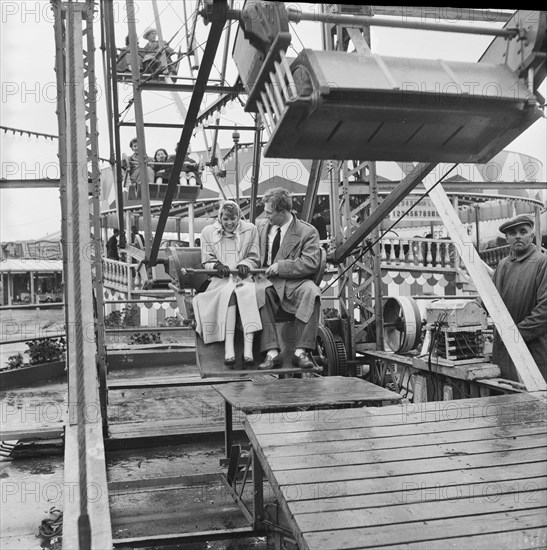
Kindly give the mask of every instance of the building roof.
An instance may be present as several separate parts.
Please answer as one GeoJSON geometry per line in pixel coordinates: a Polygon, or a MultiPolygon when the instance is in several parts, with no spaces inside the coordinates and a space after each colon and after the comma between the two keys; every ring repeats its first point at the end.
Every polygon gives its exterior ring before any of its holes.
{"type": "Polygon", "coordinates": [[[24,273],[27,272],[62,272],[63,268],[62,260],[30,260],[9,258],[0,262],[0,272],[24,273]]]}

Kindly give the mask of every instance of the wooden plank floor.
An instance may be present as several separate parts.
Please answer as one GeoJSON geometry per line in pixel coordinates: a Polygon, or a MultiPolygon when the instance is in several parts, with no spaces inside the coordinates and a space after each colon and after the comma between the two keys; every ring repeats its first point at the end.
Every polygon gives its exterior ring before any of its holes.
{"type": "Polygon", "coordinates": [[[517,394],[485,398],[361,409],[303,412],[296,422],[280,414],[250,415],[245,419],[245,429],[302,550],[334,550],[367,548],[456,549],[547,548],[547,419],[545,398],[529,394],[517,394]]]}

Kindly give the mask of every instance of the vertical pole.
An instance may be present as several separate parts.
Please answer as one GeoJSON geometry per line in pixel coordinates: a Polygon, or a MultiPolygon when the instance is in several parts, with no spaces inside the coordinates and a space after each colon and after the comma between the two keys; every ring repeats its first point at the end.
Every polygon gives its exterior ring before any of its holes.
{"type": "MultiPolygon", "coordinates": [[[[104,312],[103,266],[100,245],[100,199],[101,187],[99,161],[97,115],[96,108],[97,102],[95,70],[95,47],[93,31],[93,22],[91,17],[87,17],[85,22],[86,28],[86,54],[88,90],[89,90],[86,103],[87,118],[89,122],[88,140],[91,168],[88,178],[92,186],[91,190],[92,196],[92,262],[94,273],[93,287],[95,300],[94,317],[97,342],[97,364],[99,380],[99,395],[104,436],[108,435],[108,417],[107,404],[108,398],[104,312]]],[[[88,13],[92,13],[92,3],[88,13]]]]}
{"type": "Polygon", "coordinates": [[[128,25],[130,44],[131,65],[135,119],[138,145],[139,169],[142,205],[143,209],[143,220],[145,239],[145,257],[149,258],[151,250],[152,235],[151,224],[150,193],[148,182],[148,173],[146,161],[146,144],[144,128],[144,120],[140,84],[140,76],[138,54],[138,48],[136,28],[136,18],[134,0],[126,0],[128,25]]]}
{"type": "Polygon", "coordinates": [[[67,242],[67,212],[66,208],[67,178],[67,158],[66,115],[66,107],[65,103],[66,99],[64,51],[65,46],[64,42],[63,21],[60,2],[57,1],[51,4],[54,14],[55,58],[55,66],[57,90],[57,95],[56,110],[58,125],[58,153],[60,172],[60,185],[59,189],[60,193],[61,217],[61,238],[63,269],[65,283],[63,287],[64,309],[65,324],[68,326],[68,293],[66,281],[66,276],[69,256],[67,242]]]}
{"type": "Polygon", "coordinates": [[[254,496],[253,501],[253,525],[254,529],[258,530],[262,528],[262,521],[264,513],[264,498],[263,489],[264,473],[258,457],[253,448],[252,453],[252,464],[253,472],[252,476],[253,484],[253,492],[254,496]]]}
{"type": "Polygon", "coordinates": [[[477,251],[479,251],[480,241],[480,230],[479,226],[480,222],[480,218],[479,205],[475,205],[474,208],[475,212],[476,234],[476,245],[477,251]]]}
{"type": "MultiPolygon", "coordinates": [[[[375,296],[374,301],[374,306],[376,322],[376,344],[378,350],[383,351],[384,347],[383,314],[382,289],[381,286],[382,282],[381,269],[381,245],[379,241],[379,225],[372,230],[372,238],[374,243],[373,250],[373,270],[374,292],[375,296]]],[[[371,209],[374,210],[378,207],[379,201],[377,179],[376,162],[369,162],[370,189],[371,209]]]]}
{"type": "Polygon", "coordinates": [[[250,216],[249,221],[255,224],[257,213],[258,191],[258,187],[260,171],[261,147],[262,122],[259,114],[257,112],[255,122],[254,148],[253,165],[251,188],[250,216]]]}
{"type": "Polygon", "coordinates": [[[124,228],[123,209],[124,205],[123,186],[123,182],[121,162],[120,123],[118,101],[117,75],[114,24],[113,2],[103,0],[102,7],[102,13],[104,16],[104,23],[107,47],[106,57],[106,89],[110,92],[107,96],[107,108],[108,120],[112,119],[113,123],[113,127],[112,131],[114,144],[114,151],[110,151],[111,157],[111,165],[114,171],[116,190],[116,205],[118,225],[117,225],[121,235],[124,235],[124,228]]]}
{"type": "Polygon", "coordinates": [[[69,368],[73,375],[68,394],[69,404],[69,424],[76,425],[78,442],[79,496],[78,537],[80,550],[91,548],[91,531],[88,507],[87,442],[86,430],[88,422],[86,416],[86,406],[94,403],[95,385],[89,387],[89,382],[96,381],[95,369],[89,369],[95,366],[95,341],[84,336],[84,329],[93,317],[91,270],[87,269],[83,253],[89,240],[89,212],[85,112],[84,98],[82,92],[84,88],[82,36],[82,4],[67,3],[67,31],[66,54],[67,82],[66,104],[67,120],[67,158],[69,162],[67,172],[67,218],[68,241],[70,245],[71,259],[68,263],[67,277],[68,295],[71,299],[67,305],[69,322],[67,330],[69,368]]]}
{"type": "Polygon", "coordinates": [[[534,215],[535,221],[534,225],[535,229],[535,239],[537,250],[541,249],[542,240],[541,223],[540,212],[540,208],[537,204],[534,207],[534,215]]]}
{"type": "Polygon", "coordinates": [[[235,184],[236,198],[236,202],[239,206],[240,202],[239,178],[239,173],[238,152],[238,145],[236,142],[235,147],[235,184]]]}
{"type": "Polygon", "coordinates": [[[194,205],[193,201],[188,203],[188,207],[189,237],[189,243],[191,247],[195,241],[195,225],[194,227],[195,217],[194,205]]]}
{"type": "Polygon", "coordinates": [[[13,304],[14,290],[13,278],[12,274],[8,271],[8,305],[12,305],[13,304]]]}
{"type": "Polygon", "coordinates": [[[29,272],[30,278],[30,303],[34,304],[35,302],[36,304],[35,293],[35,273],[31,271],[29,272]]]}

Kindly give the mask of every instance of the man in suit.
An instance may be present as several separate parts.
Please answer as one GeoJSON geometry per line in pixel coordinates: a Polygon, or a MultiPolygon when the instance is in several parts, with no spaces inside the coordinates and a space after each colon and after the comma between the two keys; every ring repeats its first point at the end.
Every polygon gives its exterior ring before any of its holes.
{"type": "Polygon", "coordinates": [[[118,261],[120,260],[118,250],[118,239],[120,235],[119,229],[115,228],[113,231],[113,235],[108,239],[107,244],[107,258],[112,259],[118,261]]]}
{"type": "Polygon", "coordinates": [[[261,264],[267,268],[265,275],[269,281],[265,291],[264,303],[259,299],[260,312],[263,329],[261,335],[261,351],[266,353],[265,360],[257,367],[262,370],[281,367],[280,349],[275,328],[275,315],[279,308],[295,316],[296,349],[293,358],[293,364],[301,368],[310,368],[314,365],[309,352],[315,348],[316,338],[320,314],[320,290],[312,279],[320,265],[321,258],[318,232],[313,226],[296,218],[292,212],[292,199],[290,194],[285,188],[273,188],[267,192],[263,199],[265,219],[258,222],[261,264]]]}

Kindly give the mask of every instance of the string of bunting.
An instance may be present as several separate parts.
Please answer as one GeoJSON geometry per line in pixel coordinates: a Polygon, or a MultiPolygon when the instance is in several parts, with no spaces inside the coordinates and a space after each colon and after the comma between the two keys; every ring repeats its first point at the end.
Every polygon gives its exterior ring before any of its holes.
{"type": "Polygon", "coordinates": [[[15,135],[18,134],[22,136],[26,135],[30,137],[40,137],[53,140],[58,139],[58,136],[54,135],[37,132],[8,127],[0,126],[0,129],[4,131],[4,133],[11,132],[15,135]]]}
{"type": "MultiPolygon", "coordinates": [[[[25,135],[29,137],[39,137],[52,140],[52,141],[58,139],[57,135],[48,134],[9,127],[0,126],[0,130],[4,130],[4,133],[10,132],[14,135],[18,134],[22,136],[25,135]]],[[[99,160],[103,162],[111,162],[107,159],[99,157],[99,160]]]]}

